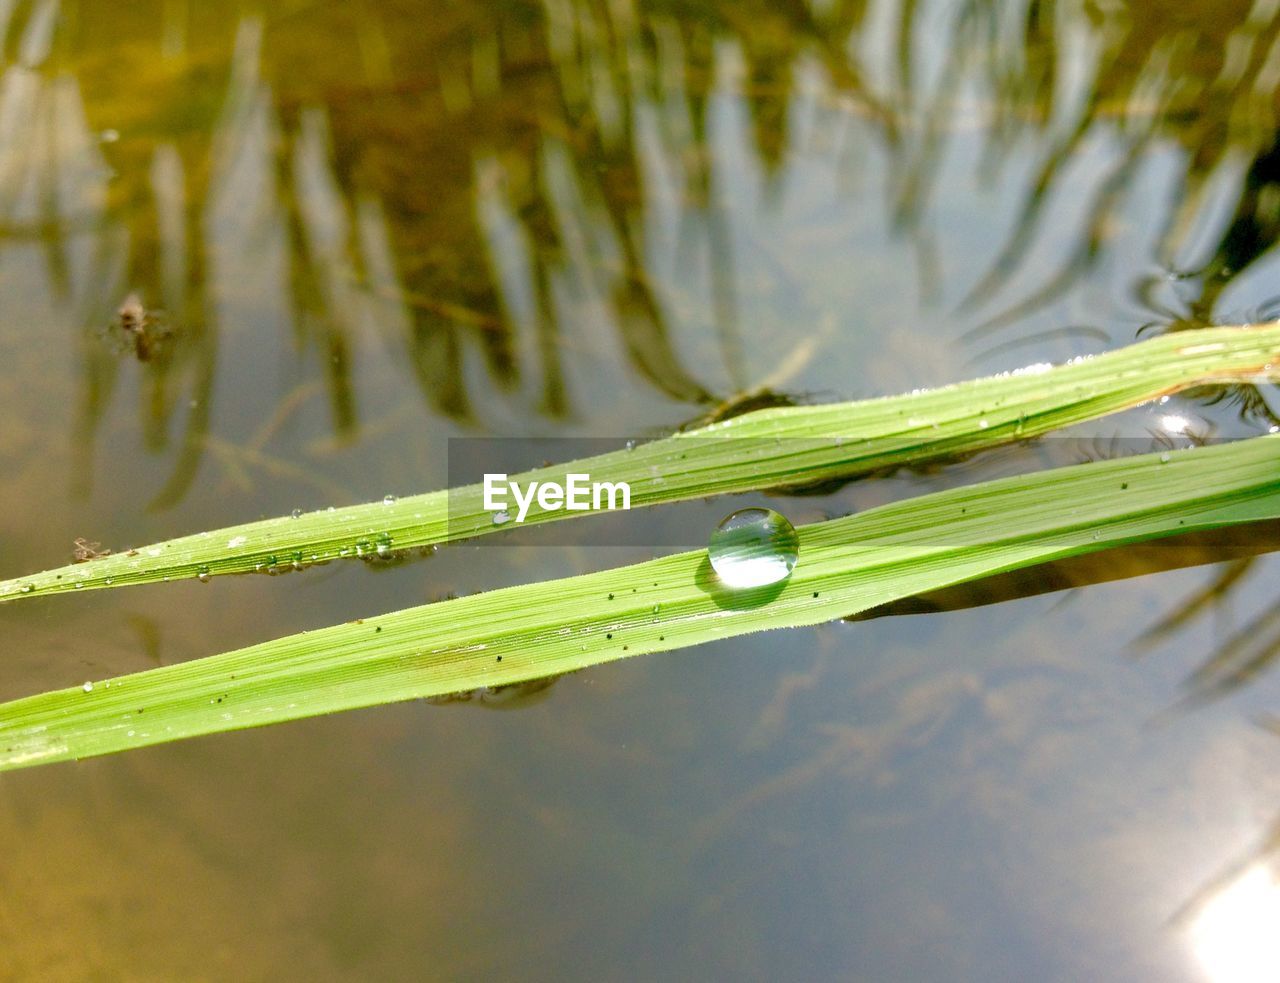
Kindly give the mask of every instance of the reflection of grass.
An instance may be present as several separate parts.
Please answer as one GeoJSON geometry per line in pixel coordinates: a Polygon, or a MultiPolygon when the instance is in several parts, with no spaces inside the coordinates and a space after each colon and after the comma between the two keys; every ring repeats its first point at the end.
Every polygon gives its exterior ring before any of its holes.
{"type": "MultiPolygon", "coordinates": [[[[171,355],[143,368],[148,392],[140,409],[153,448],[183,427],[177,472],[154,504],[173,504],[193,481],[210,420],[186,406],[208,407],[220,330],[207,293],[211,226],[234,161],[252,160],[268,182],[255,223],[259,240],[282,240],[296,344],[317,357],[336,433],[355,432],[359,403],[352,379],[353,328],[370,320],[396,324],[394,341],[432,409],[462,419],[475,411],[462,367],[474,353],[495,391],[519,390],[539,413],[569,416],[561,334],[566,319],[587,318],[618,334],[631,371],[677,401],[708,402],[710,384],[680,356],[663,279],[652,267],[646,225],[661,190],[645,155],[670,168],[681,247],[690,261],[706,260],[724,378],[744,386],[725,164],[710,136],[716,97],[739,96],[749,118],[750,151],[768,175],[782,176],[792,149],[800,78],[817,66],[842,113],[890,156],[895,218],[921,238],[954,120],[956,94],[977,87],[987,168],[993,175],[1032,138],[1039,169],[1015,192],[1023,202],[1013,233],[971,298],[982,307],[999,299],[1044,229],[1047,206],[1090,141],[1114,139],[1123,153],[1097,182],[1077,244],[1067,247],[1060,269],[1005,311],[1024,314],[1085,277],[1105,255],[1118,209],[1152,147],[1174,143],[1185,150],[1178,206],[1162,217],[1171,256],[1194,228],[1197,205],[1232,154],[1253,160],[1237,196],[1237,213],[1209,261],[1188,323],[1203,323],[1220,290],[1275,242],[1272,104],[1266,65],[1280,19],[1255,20],[1247,3],[1218,4],[1207,18],[1166,3],[1080,17],[1024,2],[966,4],[936,42],[937,10],[906,0],[888,17],[890,58],[866,56],[867,6],[858,0],[823,5],[707,2],[690,11],[656,0],[616,9],[583,1],[445,6],[403,1],[371,8],[308,4],[241,21],[237,5],[74,4],[74,31],[55,45],[45,86],[14,110],[12,149],[0,171],[0,229],[44,243],[50,271],[87,325],[80,440],[88,442],[117,382],[116,356],[91,340],[129,288],[168,312],[176,333],[171,355]],[[1086,30],[1100,47],[1080,76],[1059,31],[1086,30]],[[74,72],[57,83],[84,107],[52,117],[41,109],[62,69],[74,72]],[[741,80],[729,82],[721,71],[726,42],[741,56],[741,80]],[[98,206],[65,200],[58,181],[79,181],[98,206]],[[67,262],[70,242],[93,241],[89,265],[67,262]],[[34,220],[16,206],[31,181],[37,188],[34,220]],[[119,129],[121,140],[98,148],[94,134],[119,129]],[[49,168],[39,147],[65,148],[49,168]],[[1253,52],[1227,73],[1228,52],[1253,52]],[[103,162],[117,173],[110,182],[93,174],[103,162]],[[934,57],[943,60],[937,80],[924,67],[934,57]]],[[[38,28],[26,8],[10,24],[16,40],[38,28]]]]}
{"type": "MultiPolygon", "coordinates": [[[[503,686],[612,660],[765,629],[819,623],[939,588],[1104,549],[1187,533],[1280,519],[1279,436],[1264,436],[1231,444],[1086,464],[955,489],[800,528],[800,563],[786,582],[733,597],[716,581],[704,551],[680,554],[616,570],[479,594],[277,640],[232,653],[9,703],[0,716],[0,768],[48,762],[374,704],[503,686]]],[[[904,397],[837,406],[757,411],[717,425],[719,436],[737,431],[742,440],[713,441],[695,433],[596,458],[590,468],[593,480],[623,480],[657,470],[647,503],[751,487],[823,478],[860,463],[918,459],[999,444],[1201,380],[1257,373],[1276,357],[1280,325],[1166,336],[1104,357],[1037,374],[1011,375],[904,397]]],[[[356,556],[389,556],[417,542],[387,528],[388,514],[430,509],[428,496],[206,533],[2,584],[0,595],[16,599],[87,584],[103,587],[193,572],[202,579],[258,562],[263,537],[278,537],[264,566],[308,565],[354,532],[356,556]]],[[[456,532],[450,515],[417,529],[423,535],[456,532]]],[[[495,530],[482,512],[472,532],[495,530]]]]}

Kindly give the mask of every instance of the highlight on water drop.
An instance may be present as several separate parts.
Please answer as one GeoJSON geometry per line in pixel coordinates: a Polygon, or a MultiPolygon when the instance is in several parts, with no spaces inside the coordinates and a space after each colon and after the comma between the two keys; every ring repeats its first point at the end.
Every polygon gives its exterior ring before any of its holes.
{"type": "Polygon", "coordinates": [[[708,549],[710,563],[721,583],[731,589],[746,589],[778,583],[790,576],[798,560],[799,538],[795,528],[784,516],[770,509],[752,507],[733,512],[721,522],[711,536],[708,549]]]}

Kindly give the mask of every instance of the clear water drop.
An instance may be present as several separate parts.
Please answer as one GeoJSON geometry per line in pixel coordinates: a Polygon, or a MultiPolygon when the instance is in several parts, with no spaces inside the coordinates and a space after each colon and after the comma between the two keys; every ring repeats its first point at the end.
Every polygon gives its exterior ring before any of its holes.
{"type": "Polygon", "coordinates": [[[637,444],[636,440],[632,439],[628,439],[624,445],[626,450],[630,451],[634,450],[637,444]]]}
{"type": "Polygon", "coordinates": [[[990,425],[988,420],[984,419],[980,419],[978,425],[980,429],[987,429],[990,425]]]}
{"type": "Polygon", "coordinates": [[[395,504],[398,498],[393,494],[386,494],[383,499],[383,504],[389,506],[395,504]]]}
{"type": "Polygon", "coordinates": [[[208,583],[211,578],[210,568],[206,565],[201,565],[196,568],[196,578],[202,583],[208,583]]]}
{"type": "Polygon", "coordinates": [[[511,519],[509,512],[505,509],[493,513],[492,518],[493,525],[501,525],[507,523],[511,519]]]}
{"type": "Polygon", "coordinates": [[[301,509],[295,508],[290,514],[292,519],[299,519],[303,514],[301,509]]]}
{"type": "Polygon", "coordinates": [[[20,588],[20,592],[24,594],[28,594],[32,593],[35,589],[34,585],[30,583],[24,583],[20,588]]]}
{"type": "Polygon", "coordinates": [[[799,538],[792,524],[776,511],[762,508],[746,508],[732,513],[721,522],[711,537],[708,550],[710,562],[721,583],[731,589],[747,589],[781,582],[790,575],[798,560],[799,538]]]}
{"type": "Polygon", "coordinates": [[[1161,453],[1159,459],[1161,464],[1166,464],[1170,462],[1171,456],[1169,452],[1161,453]]]}
{"type": "Polygon", "coordinates": [[[94,685],[91,681],[87,681],[83,684],[82,689],[86,693],[92,692],[94,685]]]}

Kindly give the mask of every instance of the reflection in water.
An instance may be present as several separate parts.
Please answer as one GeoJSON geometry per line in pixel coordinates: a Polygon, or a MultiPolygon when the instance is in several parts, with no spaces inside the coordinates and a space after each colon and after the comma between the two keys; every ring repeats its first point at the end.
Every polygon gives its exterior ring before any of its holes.
{"type": "Polygon", "coordinates": [[[1260,864],[1251,867],[1206,899],[1190,925],[1189,934],[1192,947],[1208,975],[1210,983],[1269,983],[1280,977],[1280,879],[1272,865],[1260,864]]]}
{"type": "MultiPolygon", "coordinates": [[[[1135,642],[1143,649],[1188,628],[1195,619],[1226,603],[1233,591],[1244,583],[1258,556],[1280,550],[1280,523],[1264,522],[1239,531],[1193,534],[1059,560],[933,591],[864,611],[848,620],[858,621],[891,615],[931,613],[969,608],[1192,566],[1222,564],[1221,573],[1189,597],[1177,600],[1135,642]]],[[[1215,647],[1186,681],[1185,708],[1226,695],[1250,683],[1280,659],[1280,608],[1271,605],[1215,643],[1215,647]]]]}
{"type": "MultiPolygon", "coordinates": [[[[996,310],[969,339],[993,350],[1050,336],[1008,335],[1013,323],[1075,288],[1107,261],[1139,185],[1163,181],[1170,192],[1154,223],[1166,265],[1194,267],[1194,276],[1131,281],[1153,314],[1180,327],[1213,319],[1223,290],[1266,256],[1280,231],[1280,198],[1274,118],[1280,20],[1267,4],[1215,3],[1212,18],[1176,2],[1059,16],[1056,5],[985,0],[953,9],[910,3],[876,23],[858,0],[810,6],[710,2],[692,19],[657,1],[619,7],[574,0],[453,6],[405,1],[357,10],[331,4],[276,7],[267,18],[227,4],[40,2],[19,6],[6,25],[19,58],[5,69],[0,170],[0,228],[9,244],[38,241],[67,316],[83,328],[80,440],[87,448],[120,377],[119,353],[99,340],[130,291],[149,309],[164,310],[172,340],[146,359],[141,415],[154,450],[181,434],[173,476],[152,505],[178,502],[207,447],[219,335],[229,328],[212,291],[220,250],[280,251],[293,342],[323,380],[335,433],[354,435],[359,415],[352,365],[358,333],[369,329],[400,351],[432,409],[462,420],[476,415],[475,386],[494,387],[554,420],[573,413],[564,370],[578,324],[616,332],[633,372],[673,400],[709,402],[708,377],[739,392],[751,384],[743,359],[733,224],[739,153],[716,134],[725,94],[740,97],[763,180],[782,193],[799,126],[816,112],[839,133],[838,155],[873,146],[887,155],[896,222],[916,240],[926,281],[938,277],[937,208],[949,152],[978,133],[978,167],[1021,203],[1005,242],[969,291],[965,309],[996,310]],[[673,332],[706,315],[714,326],[719,363],[712,374],[689,367],[673,332]],[[1047,247],[1061,259],[1045,279],[1040,257],[1047,247]],[[1156,179],[1150,169],[1173,155],[1173,173],[1156,179]]],[[[1096,327],[1055,325],[1052,336],[1122,342],[1096,327]]],[[[1255,416],[1269,413],[1265,399],[1246,387],[1233,394],[1255,416]]]]}
{"type": "MultiPolygon", "coordinates": [[[[623,382],[654,395],[643,429],[792,401],[864,394],[958,377],[966,363],[1055,360],[1128,341],[1141,321],[1166,331],[1268,310],[1280,218],[1280,12],[1273,3],[892,2],[514,0],[500,3],[275,4],[21,0],[0,6],[0,267],[40,279],[50,323],[74,337],[75,475],[81,497],[104,488],[102,446],[134,429],[168,473],[119,479],[126,508],[184,503],[204,463],[217,464],[213,492],[259,493],[271,481],[345,501],[338,452],[388,433],[416,475],[416,440],[464,426],[567,430],[614,403],[623,382]],[[412,379],[413,406],[377,403],[383,369],[412,379]],[[306,407],[324,401],[326,438],[290,432],[306,407]],[[294,360],[281,381],[261,366],[282,340],[294,360]],[[905,290],[895,239],[912,249],[918,296],[905,290]],[[276,451],[320,447],[312,470],[276,451]],[[906,326],[915,300],[948,313],[906,326]],[[753,360],[752,345],[772,335],[784,343],[753,360]],[[241,433],[223,415],[249,404],[241,433]]],[[[225,934],[225,911],[244,911],[237,857],[280,872],[289,924],[317,925],[316,877],[288,846],[307,842],[358,886],[364,921],[344,889],[333,903],[335,932],[307,933],[288,964],[350,969],[400,948],[483,961],[569,938],[565,951],[668,951],[677,919],[698,946],[725,941],[700,976],[768,965],[756,952],[797,923],[754,899],[782,897],[841,976],[901,935],[900,910],[953,971],[968,944],[996,959],[974,912],[1008,887],[989,871],[1034,866],[1064,836],[1092,859],[1115,817],[1078,833],[1091,793],[1047,783],[1101,780],[1077,748],[1107,743],[1092,704],[1113,700],[1116,674],[1081,682],[1063,665],[1023,657],[1047,647],[1037,623],[992,683],[989,623],[950,671],[937,671],[930,619],[858,626],[890,642],[879,680],[837,672],[876,658],[843,640],[785,670],[735,750],[731,720],[769,676],[661,676],[661,661],[538,691],[471,694],[470,706],[537,704],[523,714],[425,714],[438,729],[397,762],[369,761],[368,722],[342,719],[226,742],[18,780],[72,786],[76,774],[125,776],[115,815],[175,815],[143,830],[132,854],[108,838],[96,855],[126,867],[176,829],[190,836],[226,894],[208,934],[225,934]],[[307,756],[335,734],[352,735],[322,762],[351,802],[385,781],[389,822],[361,814],[357,829],[296,835],[299,818],[339,814],[307,756]],[[456,921],[424,919],[410,904],[373,907],[414,863],[457,892],[456,921]],[[694,709],[627,732],[624,718],[646,672],[674,705],[686,689],[694,709]],[[214,784],[191,783],[188,754],[249,774],[237,813],[214,784]],[[1052,805],[1023,857],[1008,852],[1026,825],[1011,800],[1026,748],[1023,794],[1052,805]],[[235,755],[299,742],[282,792],[235,755]],[[994,856],[976,905],[971,868],[947,897],[938,853],[994,856]],[[530,897],[566,881],[603,899],[567,914],[530,897]],[[466,901],[483,881],[504,888],[520,870],[514,911],[466,901]],[[611,937],[676,895],[693,899],[642,936],[611,937]],[[428,744],[453,750],[418,801],[410,790],[428,744]],[[547,912],[515,945],[483,929],[547,912]],[[636,787],[669,789],[654,824],[637,804],[636,787]],[[712,898],[677,883],[732,871],[712,898]],[[868,869],[918,863],[919,893],[893,897],[913,871],[868,869]],[[575,765],[571,776],[536,754],[544,741],[575,765]],[[903,816],[933,815],[914,829],[928,847],[903,842],[903,816]],[[615,800],[575,782],[618,777],[615,800]],[[589,685],[613,686],[613,702],[577,698],[589,685]],[[275,834],[256,840],[263,807],[275,810],[275,834]],[[460,791],[480,773],[492,800],[460,791]],[[512,845],[481,877],[471,863],[512,845]],[[811,840],[812,866],[790,869],[811,840]]],[[[1256,576],[1278,533],[1257,528],[1245,542],[1181,540],[1058,563],[868,612],[944,611],[1195,564],[1222,563],[1218,577],[1185,600],[1146,612],[1147,640],[1184,639],[1256,576]]],[[[1196,910],[1196,950],[1217,979],[1263,965],[1244,930],[1271,902],[1269,875],[1233,871],[1196,910]]],[[[1280,623],[1270,607],[1208,651],[1189,688],[1197,707],[1258,679],[1280,652],[1280,623]]],[[[146,664],[207,651],[198,612],[228,596],[209,589],[181,618],[114,608],[127,641],[115,649],[146,664]]],[[[1236,434],[1276,424],[1274,387],[1197,392],[1200,409],[1160,409],[1165,434],[1193,439],[1218,399],[1244,415],[1236,434]]],[[[224,618],[264,635],[303,628],[287,620],[322,580],[287,577],[224,618]]],[[[55,856],[86,831],[74,793],[33,828],[55,856]]],[[[415,604],[403,566],[331,604],[415,604]]],[[[491,550],[467,591],[502,576],[542,576],[491,550]]],[[[57,442],[0,431],[0,447],[23,461],[57,442]]],[[[1072,912],[1054,902],[1052,914],[1009,924],[1058,931],[1072,912]]],[[[59,546],[109,537],[78,516],[59,546]]],[[[75,647],[52,633],[33,648],[35,663],[75,647]]],[[[403,708],[375,718],[388,728],[423,726],[403,708]]],[[[9,505],[34,500],[29,480],[9,505]]],[[[1069,899],[1097,898],[1092,881],[1069,899]]]]}

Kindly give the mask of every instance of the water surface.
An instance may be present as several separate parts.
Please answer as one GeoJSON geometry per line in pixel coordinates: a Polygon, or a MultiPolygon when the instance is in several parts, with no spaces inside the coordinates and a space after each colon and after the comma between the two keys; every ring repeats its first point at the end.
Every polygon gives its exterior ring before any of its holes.
{"type": "MultiPolygon", "coordinates": [[[[1280,212],[1280,15],[1263,3],[817,2],[226,3],[19,0],[0,12],[0,577],[67,562],[78,537],[116,550],[235,521],[446,486],[449,437],[650,437],[746,397],[827,400],[885,394],[1105,350],[1153,333],[1274,313],[1280,212]],[[122,330],[119,311],[131,294],[145,314],[143,332],[122,330]]],[[[891,980],[1246,980],[1267,969],[1254,945],[1274,917],[1280,820],[1276,590],[1276,532],[1261,531],[1244,558],[1215,542],[1128,553],[907,604],[852,622],[753,636],[567,676],[523,703],[395,706],[7,775],[0,779],[0,975],[47,979],[789,978],[891,980]]],[[[28,602],[0,608],[3,699],[162,664],[444,596],[612,566],[653,550],[594,545],[586,522],[556,545],[447,548],[430,560],[385,569],[353,563],[281,578],[228,578],[28,602]]],[[[1076,436],[1095,457],[1138,442],[1256,434],[1276,425],[1280,393],[1250,387],[1204,391],[1096,424],[1076,436]]],[[[747,496],[689,508],[714,524],[734,508],[766,504],[798,522],[1042,463],[1033,449],[857,483],[824,497],[747,496]]],[[[666,520],[632,513],[633,544],[666,520]]]]}

